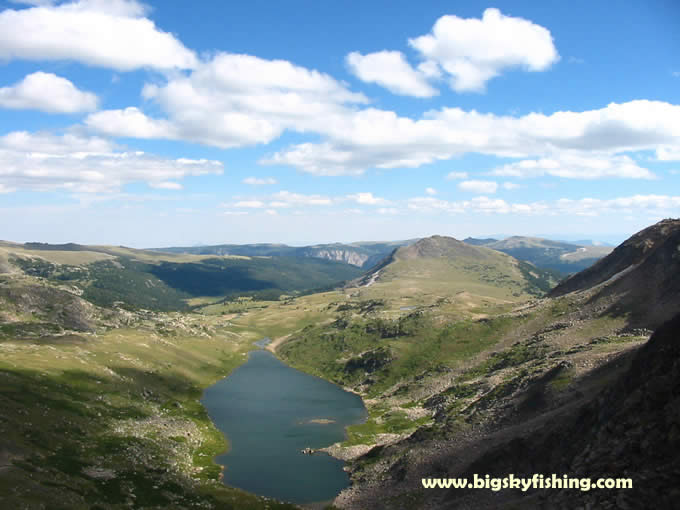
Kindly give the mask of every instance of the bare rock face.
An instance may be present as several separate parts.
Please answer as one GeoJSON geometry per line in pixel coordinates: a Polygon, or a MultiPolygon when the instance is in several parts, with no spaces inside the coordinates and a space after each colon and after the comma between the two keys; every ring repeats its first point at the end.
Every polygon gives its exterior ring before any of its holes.
{"type": "Polygon", "coordinates": [[[315,250],[311,256],[318,258],[347,263],[359,267],[363,267],[364,263],[369,259],[369,256],[355,251],[343,249],[322,249],[318,250],[315,250]]]}

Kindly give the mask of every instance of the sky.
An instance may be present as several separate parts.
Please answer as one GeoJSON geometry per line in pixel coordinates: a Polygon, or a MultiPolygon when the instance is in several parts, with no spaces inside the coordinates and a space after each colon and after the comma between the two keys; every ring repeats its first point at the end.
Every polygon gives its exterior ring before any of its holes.
{"type": "Polygon", "coordinates": [[[267,242],[301,245],[318,243],[408,239],[436,234],[458,237],[533,235],[567,240],[588,239],[617,243],[660,219],[680,216],[680,4],[675,0],[639,2],[580,1],[427,1],[266,2],[91,0],[0,0],[0,239],[15,241],[70,242],[148,247],[267,242]]]}

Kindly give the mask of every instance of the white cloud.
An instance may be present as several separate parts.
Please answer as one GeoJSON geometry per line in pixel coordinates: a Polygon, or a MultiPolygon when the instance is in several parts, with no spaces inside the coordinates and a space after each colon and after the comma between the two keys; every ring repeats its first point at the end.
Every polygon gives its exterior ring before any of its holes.
{"type": "Polygon", "coordinates": [[[346,196],[347,199],[354,201],[359,204],[366,205],[382,205],[389,204],[391,201],[379,197],[375,197],[372,193],[368,192],[359,192],[361,193],[351,194],[346,196]]]}
{"type": "Polygon", "coordinates": [[[274,178],[268,177],[266,178],[248,177],[244,179],[243,178],[242,183],[250,185],[257,185],[255,186],[264,185],[272,185],[277,184],[278,181],[274,178]]]}
{"type": "Polygon", "coordinates": [[[69,80],[50,73],[36,72],[26,76],[22,81],[10,86],[0,88],[0,107],[12,109],[27,109],[38,110],[50,113],[72,113],[96,110],[99,101],[95,94],[79,90],[69,80]]]}
{"type": "Polygon", "coordinates": [[[453,172],[448,173],[446,177],[447,180],[457,180],[466,179],[468,178],[468,174],[469,173],[465,172],[451,171],[453,172]]]}
{"type": "Polygon", "coordinates": [[[95,137],[86,137],[74,134],[57,135],[46,133],[13,132],[0,137],[0,186],[9,189],[39,191],[53,191],[60,190],[89,193],[109,193],[118,191],[126,184],[133,182],[145,182],[154,187],[169,189],[178,189],[177,180],[190,176],[223,173],[221,162],[207,160],[169,159],[142,152],[127,152],[116,150],[108,141],[95,137]]]}
{"type": "MultiPolygon", "coordinates": [[[[418,120],[398,116],[393,112],[370,108],[327,119],[322,132],[328,139],[319,143],[305,143],[289,147],[261,161],[265,164],[288,164],[302,171],[319,175],[357,175],[370,168],[414,167],[468,153],[492,154],[500,157],[525,158],[536,156],[544,158],[563,152],[583,158],[592,157],[608,158],[619,153],[643,150],[655,150],[662,146],[680,146],[680,106],[658,101],[638,100],[620,104],[613,103],[601,109],[579,112],[556,112],[549,115],[533,113],[519,117],[486,114],[454,108],[428,111],[418,120]]],[[[617,167],[626,160],[615,160],[617,167]]],[[[625,165],[629,171],[635,170],[629,165],[625,165]]]]}
{"type": "Polygon", "coordinates": [[[572,199],[561,199],[556,202],[555,207],[560,211],[572,214],[588,216],[596,216],[602,213],[609,212],[614,212],[631,213],[637,211],[655,211],[676,214],[680,211],[680,196],[656,195],[635,195],[628,197],[623,197],[611,199],[596,199],[592,198],[572,199]]]}
{"type": "Polygon", "coordinates": [[[504,182],[502,185],[503,188],[507,190],[515,190],[520,188],[521,186],[518,184],[511,182],[504,182]]]}
{"type": "Polygon", "coordinates": [[[519,68],[529,71],[544,71],[560,59],[549,30],[528,20],[503,15],[498,9],[489,8],[484,11],[482,19],[470,18],[466,19],[451,15],[443,16],[437,20],[430,34],[410,39],[409,44],[418,51],[426,61],[436,62],[447,74],[451,75],[451,87],[458,92],[484,90],[487,81],[497,76],[506,69],[519,68]]]}
{"type": "Polygon", "coordinates": [[[293,206],[325,206],[332,205],[333,201],[331,198],[325,196],[313,194],[314,195],[307,195],[289,192],[290,191],[282,191],[275,193],[271,196],[274,201],[270,203],[270,207],[293,206]],[[283,205],[274,205],[275,203],[281,204],[283,205]]]}
{"type": "Polygon", "coordinates": [[[680,161],[680,145],[676,146],[664,146],[657,148],[656,153],[658,160],[663,161],[680,161]]]}
{"type": "Polygon", "coordinates": [[[172,125],[167,120],[159,119],[153,119],[145,115],[142,111],[135,107],[129,107],[123,110],[107,110],[90,114],[85,120],[86,125],[102,133],[114,136],[117,135],[146,139],[156,139],[160,138],[175,139],[181,138],[172,125]]]}
{"type": "Polygon", "coordinates": [[[111,142],[103,138],[72,133],[57,135],[46,132],[33,133],[25,131],[14,131],[0,137],[0,149],[21,153],[37,153],[59,155],[98,154],[106,154],[114,151],[115,147],[111,142]]]}
{"type": "Polygon", "coordinates": [[[524,160],[504,165],[495,169],[490,173],[494,175],[526,178],[547,175],[564,178],[589,180],[610,177],[640,179],[654,179],[655,175],[647,169],[641,167],[627,155],[603,157],[569,153],[565,152],[551,158],[544,158],[532,160],[524,160]]]}
{"type": "Polygon", "coordinates": [[[433,188],[429,187],[425,189],[425,193],[429,195],[435,195],[437,194],[437,190],[433,188]]]}
{"type": "Polygon", "coordinates": [[[353,52],[347,55],[346,62],[349,69],[356,77],[365,82],[377,84],[396,94],[408,96],[423,97],[431,97],[437,95],[438,91],[427,82],[426,78],[436,73],[436,69],[432,65],[426,66],[421,70],[413,69],[400,51],[381,51],[364,55],[358,52],[353,52]]]}
{"type": "Polygon", "coordinates": [[[553,202],[511,203],[501,199],[493,199],[483,196],[463,201],[450,201],[442,200],[431,197],[415,197],[407,200],[407,206],[410,211],[424,213],[443,212],[452,214],[473,213],[503,214],[587,216],[599,216],[603,214],[639,214],[644,212],[662,215],[677,215],[680,211],[680,196],[656,195],[635,195],[635,196],[604,199],[583,198],[579,199],[560,199],[553,202]]]}
{"type": "Polygon", "coordinates": [[[197,57],[171,34],[159,30],[151,20],[145,17],[148,8],[134,0],[79,0],[55,5],[51,2],[31,1],[32,7],[17,10],[9,9],[0,12],[0,59],[19,59],[43,61],[66,60],[75,60],[88,65],[126,71],[142,68],[169,69],[178,68],[184,69],[196,67],[197,57]]]}
{"type": "Polygon", "coordinates": [[[248,200],[244,201],[239,201],[232,205],[235,207],[244,208],[263,208],[267,205],[265,203],[259,200],[248,200]]]}
{"type": "Polygon", "coordinates": [[[287,165],[295,167],[306,173],[323,176],[354,175],[362,174],[366,168],[372,165],[373,161],[357,161],[358,154],[350,150],[342,150],[329,143],[302,143],[261,159],[259,163],[265,165],[287,165]]]}
{"type": "Polygon", "coordinates": [[[220,214],[227,216],[243,216],[248,215],[248,212],[244,211],[224,211],[220,214]]]}
{"type": "Polygon", "coordinates": [[[179,183],[172,181],[163,181],[159,182],[154,182],[150,183],[150,186],[157,189],[178,190],[183,189],[183,186],[179,183]]]}
{"type": "Polygon", "coordinates": [[[383,215],[395,215],[399,213],[398,209],[394,208],[379,208],[378,210],[377,208],[377,213],[383,215]]]}
{"type": "Polygon", "coordinates": [[[458,184],[458,188],[463,191],[476,193],[483,194],[492,194],[496,192],[498,188],[498,184],[493,181],[470,180],[464,181],[458,184]]]}
{"type": "Polygon", "coordinates": [[[143,90],[144,98],[157,103],[166,115],[167,119],[150,119],[135,108],[99,112],[88,117],[87,124],[100,131],[115,136],[136,136],[142,138],[154,138],[159,137],[186,140],[223,148],[229,148],[269,142],[278,138],[286,128],[302,132],[322,132],[326,124],[347,113],[344,105],[367,102],[363,95],[350,92],[344,85],[326,74],[304,68],[283,60],[267,60],[248,55],[219,53],[210,60],[202,63],[188,76],[174,74],[165,85],[146,85],[143,90]],[[145,125],[145,130],[135,128],[137,124],[145,125]],[[134,117],[133,123],[128,122],[128,117],[134,117]]]}

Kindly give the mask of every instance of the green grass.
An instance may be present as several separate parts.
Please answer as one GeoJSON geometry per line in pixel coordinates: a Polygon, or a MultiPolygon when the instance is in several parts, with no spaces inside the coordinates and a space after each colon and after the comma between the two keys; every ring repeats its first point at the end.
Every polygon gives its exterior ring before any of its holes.
{"type": "Polygon", "coordinates": [[[343,282],[358,277],[363,271],[359,268],[345,263],[316,258],[215,256],[164,253],[109,247],[88,247],[72,244],[54,246],[34,242],[32,251],[20,246],[0,247],[0,254],[26,275],[48,279],[52,282],[74,285],[82,290],[84,298],[100,306],[111,307],[117,304],[130,309],[145,309],[167,311],[188,309],[191,298],[202,298],[190,306],[204,306],[206,298],[213,298],[212,302],[247,296],[260,300],[276,300],[285,295],[296,295],[335,288],[343,282]]]}
{"type": "Polygon", "coordinates": [[[356,319],[346,325],[339,320],[324,326],[309,327],[301,331],[291,340],[282,345],[278,352],[291,365],[345,386],[353,386],[368,381],[367,396],[376,396],[395,384],[413,379],[416,375],[445,366],[452,367],[471,358],[492,346],[507,332],[519,323],[520,319],[501,317],[482,321],[462,320],[436,327],[431,316],[416,312],[391,321],[383,319],[356,319]]]}
{"type": "Polygon", "coordinates": [[[381,412],[377,407],[370,410],[369,417],[365,423],[347,426],[347,440],[343,442],[343,446],[352,446],[362,444],[372,445],[376,443],[378,434],[400,434],[409,433],[431,421],[430,417],[425,417],[414,420],[409,419],[404,411],[395,411],[381,412]]]}
{"type": "Polygon", "coordinates": [[[0,443],[14,452],[13,469],[0,471],[0,497],[8,507],[37,508],[46,501],[59,501],[63,508],[109,508],[134,500],[134,507],[171,507],[210,506],[221,508],[291,508],[222,485],[218,479],[221,470],[212,459],[228,447],[224,437],[214,426],[199,401],[203,388],[215,382],[243,362],[249,343],[215,333],[210,336],[196,336],[206,325],[214,331],[220,326],[213,319],[196,317],[184,334],[168,339],[157,335],[149,324],[134,330],[113,330],[97,336],[87,335],[84,343],[62,343],[51,349],[28,339],[6,339],[0,346],[0,443]],[[116,474],[112,477],[99,478],[85,474],[94,468],[116,474]]]}

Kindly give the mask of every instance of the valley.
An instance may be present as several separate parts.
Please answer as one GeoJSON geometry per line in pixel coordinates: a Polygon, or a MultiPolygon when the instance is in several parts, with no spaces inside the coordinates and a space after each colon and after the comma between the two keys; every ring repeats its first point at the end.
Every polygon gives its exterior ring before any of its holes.
{"type": "MultiPolygon", "coordinates": [[[[590,430],[578,429],[579,416],[602,404],[601,391],[616,395],[618,382],[638,364],[651,334],[677,312],[680,220],[667,220],[637,234],[595,265],[561,283],[555,273],[488,247],[436,235],[395,248],[368,272],[345,263],[308,258],[313,264],[288,273],[286,257],[172,253],[100,247],[0,245],[0,399],[0,498],[14,508],[40,508],[45,501],[62,501],[65,508],[124,507],[287,508],[291,506],[225,486],[214,458],[229,447],[200,402],[204,390],[243,364],[259,339],[272,338],[266,348],[292,367],[327,380],[361,396],[367,408],[367,421],[348,426],[345,439],[325,449],[345,462],[352,482],[332,503],[339,508],[527,508],[540,508],[547,496],[538,492],[425,490],[420,483],[422,477],[451,477],[479,473],[586,472],[584,450],[595,447],[590,430]],[[569,447],[556,447],[557,436],[570,437],[569,447]],[[268,287],[253,289],[252,281],[267,282],[268,287]],[[530,456],[517,456],[517,449],[529,451],[530,456]]],[[[606,493],[557,494],[566,507],[603,503],[606,493]]],[[[624,496],[634,502],[649,496],[642,488],[624,496]]],[[[593,431],[610,425],[601,417],[589,425],[593,431]]],[[[644,471],[645,460],[627,468],[632,475],[644,471]]],[[[632,448],[638,436],[620,440],[620,448],[632,448]]],[[[612,473],[603,461],[600,471],[612,473]]]]}

